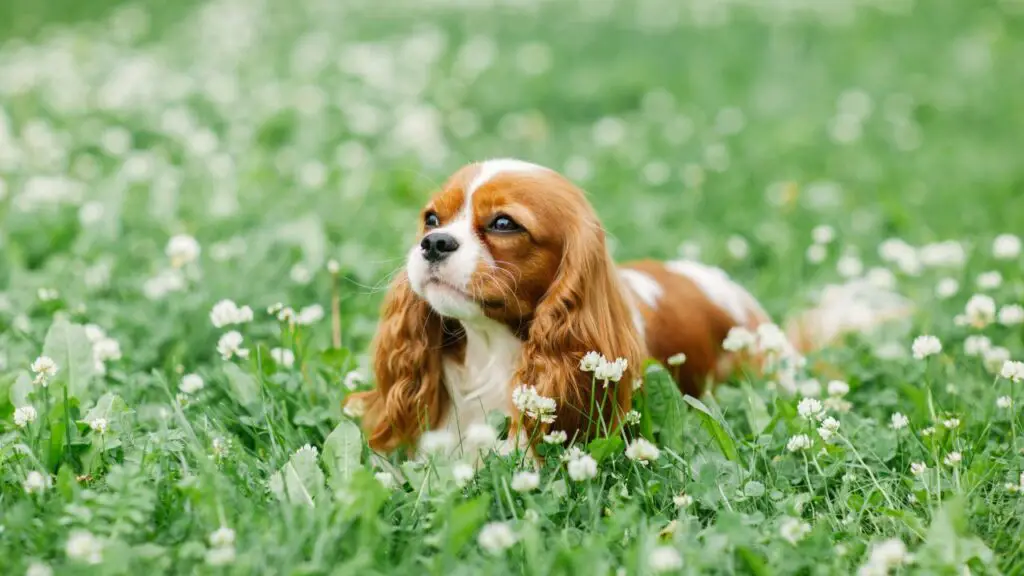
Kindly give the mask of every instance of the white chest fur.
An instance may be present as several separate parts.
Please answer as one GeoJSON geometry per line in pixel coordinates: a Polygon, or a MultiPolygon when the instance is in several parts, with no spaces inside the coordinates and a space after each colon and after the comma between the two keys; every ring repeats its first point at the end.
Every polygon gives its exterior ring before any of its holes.
{"type": "Polygon", "coordinates": [[[510,414],[511,382],[523,343],[508,327],[488,319],[462,322],[466,332],[466,348],[463,362],[446,361],[444,367],[445,382],[451,401],[446,416],[439,429],[449,431],[457,438],[462,439],[471,425],[485,422],[489,412],[496,411],[506,415],[510,414]]]}

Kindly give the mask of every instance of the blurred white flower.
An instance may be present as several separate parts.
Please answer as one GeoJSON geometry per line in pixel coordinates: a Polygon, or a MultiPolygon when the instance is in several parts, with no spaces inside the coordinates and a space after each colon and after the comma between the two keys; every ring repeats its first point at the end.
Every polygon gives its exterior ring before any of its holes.
{"type": "Polygon", "coordinates": [[[955,296],[959,290],[959,282],[952,278],[943,278],[936,284],[935,293],[937,297],[944,300],[955,296]]]}
{"type": "Polygon", "coordinates": [[[911,463],[910,468],[911,473],[916,476],[922,475],[927,469],[927,465],[923,462],[918,461],[911,463]]]}
{"type": "Polygon", "coordinates": [[[230,546],[234,546],[236,539],[236,534],[234,530],[225,526],[221,526],[209,535],[208,540],[211,547],[220,548],[230,546]]]}
{"type": "Polygon", "coordinates": [[[954,467],[958,465],[962,460],[962,455],[959,451],[954,451],[947,454],[944,459],[944,463],[948,466],[954,467]]]}
{"type": "Polygon", "coordinates": [[[100,434],[104,434],[108,431],[109,427],[109,423],[107,419],[102,417],[97,417],[87,422],[91,430],[100,434]]]}
{"type": "Polygon", "coordinates": [[[248,306],[244,306],[240,307],[233,301],[229,299],[223,299],[215,304],[212,309],[209,316],[214,327],[219,328],[227,326],[247,323],[253,321],[253,310],[248,306]]]}
{"type": "Polygon", "coordinates": [[[642,420],[642,416],[640,412],[636,410],[631,410],[627,412],[624,418],[625,422],[629,425],[635,425],[639,424],[642,420]]]}
{"type": "Polygon", "coordinates": [[[227,547],[217,547],[207,550],[205,556],[205,560],[208,565],[216,567],[219,566],[225,566],[234,562],[236,558],[236,551],[234,546],[229,546],[227,547]]]}
{"type": "Polygon", "coordinates": [[[510,485],[513,490],[521,493],[533,491],[539,487],[540,481],[540,476],[538,473],[530,471],[521,471],[514,474],[510,485]]]}
{"type": "Polygon", "coordinates": [[[470,449],[490,449],[498,441],[498,432],[491,425],[484,423],[473,423],[467,427],[465,435],[465,442],[470,449]]]}
{"type": "Polygon", "coordinates": [[[987,349],[982,352],[983,362],[986,368],[990,373],[997,374],[1000,372],[1006,362],[1011,358],[1009,350],[1003,347],[994,346],[987,349]]]}
{"type": "Polygon", "coordinates": [[[24,576],[53,576],[53,570],[49,565],[39,562],[32,562],[28,567],[24,576]]]}
{"type": "Polygon", "coordinates": [[[18,407],[14,412],[13,418],[15,425],[21,428],[26,427],[29,423],[34,422],[37,418],[37,411],[33,406],[29,405],[18,407]]]}
{"type": "Polygon", "coordinates": [[[798,392],[805,397],[814,398],[821,396],[822,386],[819,380],[813,378],[809,378],[800,381],[798,385],[798,392]]]}
{"type": "Polygon", "coordinates": [[[993,290],[998,288],[1002,285],[1003,279],[1002,274],[998,271],[988,271],[978,275],[976,279],[976,285],[981,290],[993,290]]]}
{"type": "Polygon", "coordinates": [[[892,413],[891,420],[891,427],[895,430],[900,430],[904,428],[909,425],[909,418],[900,412],[892,413]]]}
{"type": "Polygon", "coordinates": [[[770,323],[765,323],[757,326],[758,351],[766,353],[780,353],[789,352],[791,345],[785,334],[777,325],[770,323]]]}
{"type": "Polygon", "coordinates": [[[385,488],[391,490],[397,487],[397,482],[394,476],[390,472],[382,471],[374,474],[377,481],[385,488]]]}
{"type": "Polygon", "coordinates": [[[996,402],[997,407],[1004,409],[1010,409],[1013,405],[1012,397],[1004,395],[999,397],[996,402]]]}
{"type": "Polygon", "coordinates": [[[800,416],[808,420],[820,420],[824,415],[824,408],[821,402],[814,398],[803,398],[798,404],[797,408],[800,416]]]}
{"type": "Polygon", "coordinates": [[[749,254],[749,244],[742,236],[734,235],[729,237],[726,243],[726,248],[731,257],[737,260],[744,260],[749,254]]]}
{"type": "Polygon", "coordinates": [[[1022,248],[1022,244],[1021,240],[1018,236],[1011,234],[1001,234],[994,239],[992,247],[992,253],[995,258],[1001,260],[1011,260],[1016,258],[1020,255],[1022,248]]]}
{"type": "Polygon", "coordinates": [[[837,270],[840,275],[845,278],[852,278],[859,277],[863,272],[863,264],[860,258],[851,254],[846,254],[839,259],[837,263],[837,270]]]}
{"type": "Polygon", "coordinates": [[[567,464],[567,471],[570,478],[575,481],[579,482],[591,479],[597,476],[598,471],[597,462],[589,454],[581,454],[569,460],[567,464]]]}
{"type": "Polygon", "coordinates": [[[822,244],[812,244],[807,248],[805,256],[808,261],[813,264],[821,264],[827,257],[828,252],[826,246],[822,244]]]}
{"type": "Polygon", "coordinates": [[[179,388],[181,392],[187,395],[194,394],[203,388],[205,384],[203,378],[196,374],[186,374],[182,379],[179,385],[179,388]]]}
{"type": "Polygon", "coordinates": [[[935,432],[935,428],[930,426],[920,430],[920,432],[921,436],[928,437],[934,434],[935,432]]]}
{"type": "Polygon", "coordinates": [[[289,275],[290,279],[295,283],[301,285],[307,285],[312,279],[313,275],[309,268],[304,263],[296,263],[291,269],[289,275]]]}
{"type": "Polygon", "coordinates": [[[567,441],[568,437],[567,432],[560,430],[556,430],[543,436],[543,442],[550,444],[563,444],[567,441]]]}
{"type": "Polygon", "coordinates": [[[456,485],[461,488],[469,484],[475,476],[475,470],[473,466],[467,463],[459,462],[452,466],[452,476],[456,485]]]}
{"type": "Polygon", "coordinates": [[[810,438],[804,434],[799,434],[791,437],[787,443],[787,450],[791,452],[796,452],[808,449],[811,445],[810,438]]]}
{"type": "Polygon", "coordinates": [[[730,329],[723,343],[723,348],[728,351],[735,352],[740,352],[750,350],[755,346],[757,339],[753,333],[744,327],[737,326],[730,329]]]}
{"type": "Polygon", "coordinates": [[[826,442],[830,440],[832,436],[836,434],[840,427],[840,422],[832,417],[827,417],[822,421],[821,425],[818,429],[819,436],[826,442]]]}
{"type": "Polygon", "coordinates": [[[227,455],[231,446],[231,440],[220,437],[214,437],[211,442],[211,449],[214,459],[221,459],[227,455]]]}
{"type": "Polygon", "coordinates": [[[858,572],[858,576],[884,576],[889,574],[892,570],[910,562],[910,558],[905,545],[901,540],[894,538],[874,544],[869,552],[867,562],[861,566],[858,572]]]}
{"type": "Polygon", "coordinates": [[[184,290],[186,286],[185,278],[179,270],[175,269],[168,269],[160,272],[155,276],[145,281],[143,285],[143,292],[147,299],[155,301],[162,299],[172,292],[178,292],[184,290]]]}
{"type": "Polygon", "coordinates": [[[485,552],[495,556],[499,555],[516,544],[517,540],[517,536],[508,524],[503,522],[492,522],[486,524],[482,527],[477,539],[480,546],[485,552]]]}
{"type": "Polygon", "coordinates": [[[46,491],[49,486],[49,479],[40,472],[33,470],[28,473],[23,483],[23,488],[26,494],[40,494],[46,491]]]}
{"type": "Polygon", "coordinates": [[[999,311],[998,316],[998,322],[1006,327],[1016,326],[1024,323],[1024,306],[1016,304],[1004,305],[999,311]]]}
{"type": "Polygon", "coordinates": [[[218,352],[224,360],[229,360],[234,357],[243,358],[247,358],[249,354],[249,350],[241,347],[243,342],[243,337],[238,331],[230,331],[221,336],[216,347],[218,352]]]}
{"type": "Polygon", "coordinates": [[[836,397],[842,397],[848,394],[850,389],[848,384],[844,381],[838,380],[833,380],[827,383],[827,391],[829,396],[836,397]]]}
{"type": "Polygon", "coordinates": [[[365,378],[359,371],[354,370],[345,374],[343,381],[345,388],[351,391],[356,389],[361,385],[365,383],[365,378]]]}
{"type": "Polygon", "coordinates": [[[922,360],[930,356],[939,354],[942,350],[942,346],[941,342],[937,337],[929,335],[917,336],[912,345],[912,353],[915,359],[922,360]]]}
{"type": "Polygon", "coordinates": [[[670,366],[679,366],[685,363],[687,358],[685,354],[681,352],[671,356],[667,358],[667,364],[670,366]]]}
{"type": "Polygon", "coordinates": [[[943,425],[948,429],[954,429],[960,426],[961,421],[957,418],[948,418],[943,421],[943,425]]]}
{"type": "Polygon", "coordinates": [[[981,356],[992,347],[991,341],[988,337],[981,335],[969,335],[964,342],[964,353],[968,356],[981,356]]]}
{"type": "Polygon", "coordinates": [[[919,251],[919,258],[924,266],[938,268],[942,267],[949,268],[962,266],[966,259],[966,254],[962,245],[956,241],[951,240],[929,244],[922,247],[919,251]]]}
{"type": "Polygon", "coordinates": [[[685,493],[681,493],[681,494],[673,496],[673,504],[678,508],[686,508],[692,505],[694,501],[693,497],[685,493]]]}
{"type": "Polygon", "coordinates": [[[276,347],[270,350],[270,354],[275,363],[286,369],[291,369],[294,365],[295,359],[295,355],[292,350],[283,348],[276,347]]]}
{"type": "Polygon", "coordinates": [[[872,285],[884,289],[892,289],[896,287],[897,281],[896,276],[889,269],[881,267],[874,267],[869,269],[866,275],[866,280],[872,285]]]}
{"type": "Polygon", "coordinates": [[[796,518],[786,517],[781,522],[779,526],[779,532],[781,537],[792,545],[796,545],[800,541],[804,539],[811,530],[811,526],[805,522],[796,518]]]}
{"type": "Polygon", "coordinates": [[[314,304],[301,309],[295,317],[295,323],[301,325],[311,325],[316,323],[323,319],[325,314],[322,306],[318,304],[314,304]]]}
{"type": "Polygon", "coordinates": [[[47,387],[49,383],[57,373],[59,369],[54,360],[46,356],[39,356],[31,365],[31,370],[35,375],[33,383],[43,387],[47,387]]]}
{"type": "Polygon", "coordinates": [[[965,314],[961,317],[957,317],[957,323],[962,324],[968,324],[976,328],[984,328],[994,321],[996,313],[996,302],[989,296],[981,294],[975,294],[970,298],[965,306],[965,314]]]}
{"type": "Polygon", "coordinates": [[[535,387],[529,387],[522,385],[514,389],[512,395],[512,399],[513,403],[520,413],[543,423],[553,423],[556,417],[555,413],[557,406],[554,399],[542,396],[537,392],[535,387]]]}
{"type": "Polygon", "coordinates": [[[630,459],[638,462],[643,465],[658,459],[660,455],[660,451],[655,445],[643,438],[637,438],[628,445],[625,452],[626,456],[630,459]]]}
{"type": "Polygon", "coordinates": [[[647,565],[653,574],[659,574],[676,571],[681,569],[683,565],[682,557],[676,549],[670,546],[664,545],[659,545],[652,549],[647,559],[647,565]]]}
{"type": "Polygon", "coordinates": [[[195,238],[186,234],[181,234],[171,237],[165,249],[165,254],[170,260],[172,268],[180,268],[196,261],[201,253],[201,249],[199,244],[195,238]]]}
{"type": "Polygon", "coordinates": [[[456,440],[454,435],[446,430],[428,430],[423,433],[420,438],[420,449],[427,454],[447,453],[455,446],[456,440]]]}
{"type": "Polygon", "coordinates": [[[69,559],[78,562],[94,565],[100,564],[102,560],[103,543],[90,532],[82,530],[76,530],[71,533],[66,543],[65,552],[69,559]]]}
{"type": "Polygon", "coordinates": [[[823,224],[814,227],[811,234],[813,242],[816,244],[829,244],[834,240],[836,236],[835,230],[832,226],[823,224]]]}
{"type": "Polygon", "coordinates": [[[1019,383],[1024,381],[1024,362],[1008,360],[1004,362],[999,374],[1003,378],[1015,383],[1019,383]]]}

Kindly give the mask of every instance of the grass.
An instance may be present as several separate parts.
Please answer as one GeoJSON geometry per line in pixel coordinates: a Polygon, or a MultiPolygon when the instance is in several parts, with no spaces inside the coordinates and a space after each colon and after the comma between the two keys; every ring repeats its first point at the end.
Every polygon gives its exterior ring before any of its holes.
{"type": "Polygon", "coordinates": [[[1001,307],[1024,300],[1022,258],[996,259],[991,246],[997,234],[1024,230],[1024,169],[1020,161],[1023,24],[1019,1],[763,3],[586,0],[575,2],[278,2],[175,5],[78,4],[73,15],[48,4],[19,3],[4,24],[0,66],[0,573],[110,574],[128,573],[347,574],[647,574],[681,561],[680,573],[846,574],[904,557],[894,537],[913,555],[903,574],[1022,573],[1021,495],[1010,490],[1024,467],[1020,386],[998,376],[1000,352],[1024,360],[1021,324],[964,327],[953,320],[975,292],[986,292],[1001,307]],[[828,403],[841,428],[829,444],[797,410],[798,400],[755,378],[725,384],[699,401],[681,399],[654,368],[648,380],[644,425],[662,451],[646,466],[627,458],[615,437],[583,448],[600,461],[596,478],[575,482],[557,457],[547,460],[537,490],[520,494],[510,488],[519,461],[491,456],[472,481],[457,487],[450,462],[405,469],[409,483],[387,488],[340,402],[365,366],[384,281],[401,264],[420,205],[440,180],[466,161],[494,156],[520,156],[563,170],[588,190],[621,259],[692,253],[731,272],[781,321],[842,271],[888,280],[918,305],[912,325],[823,352],[836,372],[816,376],[848,382],[846,401],[828,403]],[[240,326],[214,328],[208,313],[224,297],[252,307],[255,319],[240,326]],[[326,309],[324,319],[292,328],[265,312],[274,303],[326,309]],[[177,233],[197,238],[202,256],[176,269],[164,249],[177,233]],[[215,349],[221,335],[238,328],[250,356],[225,362],[215,349]],[[825,223],[836,231],[819,263],[807,258],[812,229],[825,223]],[[936,334],[944,351],[925,360],[910,357],[911,341],[920,334],[936,334]],[[47,388],[32,385],[31,363],[45,353],[59,365],[47,388]],[[332,346],[330,307],[333,292],[339,294],[342,347],[332,346]],[[969,356],[964,344],[972,334],[990,338],[989,351],[969,356]],[[30,404],[39,416],[26,427],[15,425],[15,409],[30,404]],[[935,286],[946,277],[959,283],[957,293],[940,298],[935,286]],[[498,552],[503,529],[483,526],[502,521],[516,543],[498,552]],[[182,393],[184,374],[201,376],[203,389],[182,393]],[[976,287],[981,273],[1000,272],[999,286],[976,287]],[[898,261],[888,259],[894,237],[909,244],[898,261]],[[791,453],[786,444],[806,433],[811,448],[791,453]],[[895,412],[908,416],[906,428],[891,428],[895,412]]]}

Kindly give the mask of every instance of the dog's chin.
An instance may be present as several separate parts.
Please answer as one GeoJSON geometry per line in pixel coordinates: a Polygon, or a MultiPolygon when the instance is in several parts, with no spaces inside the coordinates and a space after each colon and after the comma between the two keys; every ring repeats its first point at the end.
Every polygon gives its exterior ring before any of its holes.
{"type": "Polygon", "coordinates": [[[468,320],[480,317],[484,314],[480,307],[467,293],[441,281],[431,279],[426,281],[422,288],[422,294],[433,310],[442,316],[462,320],[468,320]]]}

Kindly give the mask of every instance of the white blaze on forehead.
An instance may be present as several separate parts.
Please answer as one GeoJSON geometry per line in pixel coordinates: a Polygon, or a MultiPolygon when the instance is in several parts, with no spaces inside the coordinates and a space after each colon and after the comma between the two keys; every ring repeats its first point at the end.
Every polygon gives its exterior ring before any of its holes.
{"type": "Polygon", "coordinates": [[[716,305],[731,316],[739,324],[746,324],[748,315],[752,312],[762,317],[768,317],[754,298],[744,289],[730,279],[721,269],[692,261],[683,260],[669,261],[665,265],[669,271],[686,277],[693,281],[708,298],[716,305]]]}
{"type": "Polygon", "coordinates": [[[547,171],[548,169],[542,166],[521,160],[511,159],[495,159],[482,162],[476,174],[465,189],[465,201],[466,206],[471,206],[471,200],[473,193],[486,183],[499,174],[510,172],[528,172],[547,171]]]}

